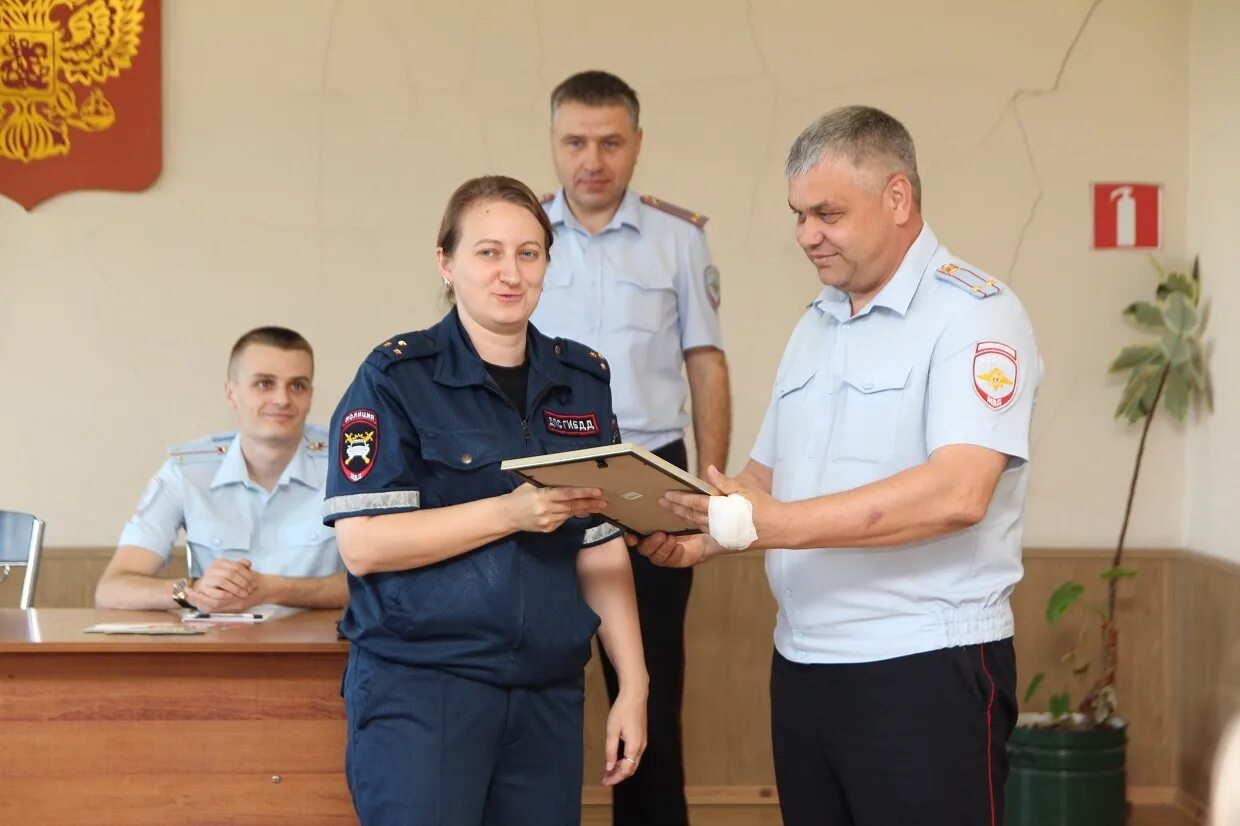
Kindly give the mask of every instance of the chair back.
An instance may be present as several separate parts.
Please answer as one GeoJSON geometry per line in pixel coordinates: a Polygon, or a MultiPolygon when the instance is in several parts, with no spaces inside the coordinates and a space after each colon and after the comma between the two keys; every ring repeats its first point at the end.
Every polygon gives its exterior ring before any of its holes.
{"type": "Polygon", "coordinates": [[[0,510],[0,565],[2,569],[1,581],[7,577],[12,567],[26,567],[19,605],[22,610],[31,608],[36,587],[45,523],[31,514],[0,510]]]}

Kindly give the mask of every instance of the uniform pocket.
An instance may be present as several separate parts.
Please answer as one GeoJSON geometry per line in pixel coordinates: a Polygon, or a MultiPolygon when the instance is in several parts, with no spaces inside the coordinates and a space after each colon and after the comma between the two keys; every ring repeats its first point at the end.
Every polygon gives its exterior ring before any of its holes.
{"type": "Polygon", "coordinates": [[[843,461],[886,462],[893,458],[911,365],[887,368],[861,368],[844,373],[841,391],[841,413],[833,439],[833,458],[843,461]]]}
{"type": "Polygon", "coordinates": [[[474,472],[489,465],[498,463],[507,457],[492,434],[487,430],[461,429],[448,431],[424,431],[421,436],[422,457],[427,461],[451,471],[463,473],[474,472]]]}
{"type": "Polygon", "coordinates": [[[186,530],[187,552],[189,567],[192,576],[200,576],[215,559],[241,560],[251,558],[251,534],[248,526],[230,521],[198,517],[190,520],[186,530]]]}
{"type": "Polygon", "coordinates": [[[813,435],[805,431],[810,394],[815,381],[816,369],[809,368],[799,371],[793,371],[777,380],[776,391],[778,395],[777,408],[778,425],[777,434],[777,458],[785,461],[800,452],[807,450],[813,435]]]}
{"type": "Polygon", "coordinates": [[[334,538],[334,531],[326,525],[310,523],[285,526],[281,531],[281,538],[283,543],[290,546],[310,545],[317,546],[330,541],[334,538]]]}
{"type": "Polygon", "coordinates": [[[606,315],[614,324],[651,333],[662,333],[675,323],[672,315],[676,305],[676,292],[669,278],[660,278],[655,274],[629,272],[617,274],[615,280],[615,294],[621,310],[606,315]]]}
{"type": "Polygon", "coordinates": [[[429,620],[432,625],[437,611],[438,594],[444,581],[446,568],[453,566],[453,562],[449,561],[411,570],[382,574],[383,579],[377,586],[382,602],[381,623],[395,635],[406,640],[416,639],[422,636],[429,620]]]}
{"type": "Polygon", "coordinates": [[[977,644],[967,646],[956,646],[945,650],[946,654],[950,657],[954,673],[962,687],[979,707],[984,708],[990,704],[992,687],[980,666],[980,648],[977,644]]]}
{"type": "Polygon", "coordinates": [[[287,576],[315,577],[326,576],[343,571],[343,565],[336,547],[334,530],[312,520],[312,515],[308,513],[306,519],[283,527],[280,532],[280,540],[285,556],[283,560],[281,573],[287,576]]]}
{"type": "MultiPolygon", "coordinates": [[[[555,290],[566,289],[572,286],[574,278],[573,272],[570,268],[561,266],[551,266],[547,268],[543,284],[543,290],[555,290]]],[[[557,251],[557,258],[559,254],[557,251]]]]}
{"type": "Polygon", "coordinates": [[[500,470],[499,465],[504,459],[511,458],[514,451],[508,448],[488,430],[462,429],[451,431],[423,431],[421,435],[421,456],[436,478],[432,482],[424,483],[421,491],[423,507],[450,506],[507,493],[517,486],[516,477],[500,470]]]}

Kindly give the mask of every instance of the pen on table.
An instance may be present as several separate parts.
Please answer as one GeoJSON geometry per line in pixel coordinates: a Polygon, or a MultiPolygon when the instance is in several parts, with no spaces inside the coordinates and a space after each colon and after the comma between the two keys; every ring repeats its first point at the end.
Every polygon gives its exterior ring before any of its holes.
{"type": "Polygon", "coordinates": [[[198,612],[190,616],[191,619],[224,618],[243,618],[259,620],[263,618],[262,613],[218,613],[198,612]]]}

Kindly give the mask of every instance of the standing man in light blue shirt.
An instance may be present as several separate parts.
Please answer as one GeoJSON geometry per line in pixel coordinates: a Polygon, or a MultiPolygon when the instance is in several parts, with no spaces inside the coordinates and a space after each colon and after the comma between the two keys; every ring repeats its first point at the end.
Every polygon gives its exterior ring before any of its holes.
{"type": "MultiPolygon", "coordinates": [[[[750,462],[736,479],[707,475],[726,494],[737,494],[750,504],[757,540],[748,547],[765,548],[768,579],[779,606],[771,680],[773,751],[785,824],[994,826],[1003,820],[1008,738],[1016,721],[1014,630],[1009,596],[1022,574],[1021,537],[1030,452],[1030,423],[1043,366],[1028,316],[1012,290],[946,251],[920,215],[920,187],[912,138],[897,120],[874,108],[856,106],[833,110],[810,125],[795,142],[787,159],[788,201],[796,219],[796,237],[825,287],[792,332],[750,462]]],[[[655,534],[640,546],[658,564],[691,565],[724,552],[714,535],[731,545],[719,517],[725,500],[710,497],[669,494],[669,507],[714,533],[681,540],[655,534]]]]}
{"type": "MultiPolygon", "coordinates": [[[[689,468],[684,436],[691,404],[697,472],[726,465],[731,419],[728,371],[719,324],[720,281],[702,230],[707,218],[650,196],[641,196],[629,187],[642,143],[637,94],[621,79],[603,71],[584,71],[565,80],[551,93],[552,157],[561,189],[543,201],[555,232],[555,254],[547,270],[540,302],[530,321],[544,333],[582,341],[606,356],[611,367],[614,409],[624,441],[635,442],[680,467],[689,468]]],[[[632,558],[644,647],[649,675],[649,743],[640,767],[630,780],[614,788],[613,820],[617,826],[677,826],[687,823],[680,723],[684,670],[684,623],[692,580],[690,570],[659,569],[634,551],[632,558]]],[[[619,688],[614,670],[600,646],[604,678],[613,702],[619,688]]]]}
{"type": "Polygon", "coordinates": [[[313,354],[309,343],[294,330],[265,326],[246,333],[236,342],[229,360],[225,397],[237,416],[239,432],[208,436],[175,449],[150,483],[122,533],[118,547],[96,590],[96,605],[102,608],[173,609],[179,606],[218,612],[246,611],[260,604],[332,609],[348,602],[346,580],[333,529],[321,525],[321,513],[327,470],[326,432],[305,424],[313,394],[313,354]],[[177,580],[160,577],[180,530],[184,529],[191,564],[188,577],[177,580]]]}

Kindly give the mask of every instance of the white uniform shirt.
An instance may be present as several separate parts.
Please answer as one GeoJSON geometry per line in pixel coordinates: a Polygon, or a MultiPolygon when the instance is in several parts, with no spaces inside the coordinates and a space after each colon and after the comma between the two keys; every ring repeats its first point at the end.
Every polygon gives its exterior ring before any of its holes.
{"type": "Polygon", "coordinates": [[[790,661],[805,663],[867,662],[1006,638],[1014,634],[1009,595],[1022,574],[1021,538],[1028,471],[1030,421],[1043,366],[1026,312],[1012,291],[950,255],[925,225],[890,282],[861,313],[851,318],[848,295],[828,286],[810,306],[794,330],[779,367],[772,397],[751,458],[773,469],[773,495],[781,501],[798,500],[854,489],[924,463],[935,449],[952,444],[980,445],[1010,456],[984,519],[971,529],[934,540],[890,548],[768,551],[766,558],[767,577],[779,606],[775,636],[776,649],[790,661]]]}
{"type": "Polygon", "coordinates": [[[198,577],[216,559],[251,560],[254,571],[286,577],[321,577],[343,572],[344,566],[338,552],[334,530],[321,524],[327,465],[326,430],[307,425],[302,447],[292,458],[271,492],[250,480],[238,434],[222,433],[171,449],[170,456],[151,481],[138,506],[122,532],[118,544],[147,548],[167,561],[180,531],[183,527],[192,562],[190,576],[198,577]]]}
{"type": "Polygon", "coordinates": [[[623,439],[653,450],[682,438],[689,419],[685,406],[689,388],[683,372],[683,351],[703,345],[723,349],[718,313],[719,271],[713,266],[703,230],[691,221],[645,203],[634,191],[628,190],[609,226],[592,235],[574,217],[561,190],[545,207],[555,234],[542,295],[530,321],[544,334],[578,340],[606,356],[611,367],[613,404],[623,439]]]}

